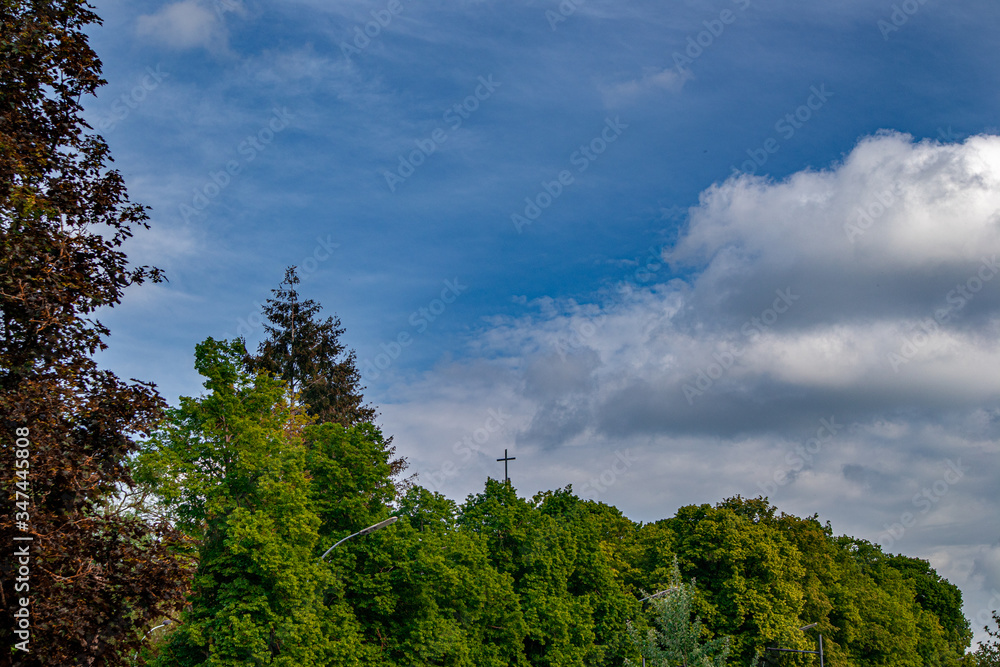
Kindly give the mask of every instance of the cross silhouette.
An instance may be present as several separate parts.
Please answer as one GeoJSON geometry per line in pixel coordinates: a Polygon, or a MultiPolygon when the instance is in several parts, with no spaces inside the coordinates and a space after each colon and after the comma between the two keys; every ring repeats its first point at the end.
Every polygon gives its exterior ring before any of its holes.
{"type": "Polygon", "coordinates": [[[506,448],[505,450],[505,454],[503,459],[498,458],[497,461],[503,461],[505,465],[505,483],[509,483],[508,470],[507,465],[508,467],[508,461],[512,460],[516,460],[516,457],[509,457],[506,448]]]}

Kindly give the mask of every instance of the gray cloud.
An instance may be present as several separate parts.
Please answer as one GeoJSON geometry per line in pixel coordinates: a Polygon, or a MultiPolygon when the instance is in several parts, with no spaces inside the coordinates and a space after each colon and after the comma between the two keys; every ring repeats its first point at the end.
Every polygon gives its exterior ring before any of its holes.
{"type": "MultiPolygon", "coordinates": [[[[1000,137],[974,137],[961,144],[914,143],[908,136],[888,133],[864,140],[841,162],[822,172],[806,171],[778,183],[742,176],[705,190],[675,248],[667,256],[675,273],[664,284],[618,290],[617,297],[589,304],[546,298],[528,304],[530,315],[494,318],[469,345],[475,363],[455,362],[401,390],[401,402],[385,411],[394,432],[410,433],[417,414],[433,403],[443,424],[486,406],[501,405],[512,415],[502,444],[520,458],[510,474],[521,491],[574,484],[587,495],[628,508],[630,517],[648,520],[668,516],[681,504],[717,501],[731,494],[767,494],[782,510],[832,519],[836,531],[870,539],[889,551],[925,556],[966,592],[970,613],[989,602],[988,588],[998,581],[996,535],[983,532],[1000,512],[996,486],[1000,376],[988,370],[1000,367],[1000,279],[993,283],[992,256],[1000,254],[1000,137]],[[860,210],[890,187],[895,198],[859,236],[847,235],[860,210]],[[832,438],[822,434],[823,423],[835,425],[832,438]],[[484,384],[484,366],[497,369],[484,384]]],[[[430,467],[445,455],[422,437],[414,448],[430,467]]],[[[445,490],[460,496],[479,489],[479,479],[461,478],[445,490]]]]}

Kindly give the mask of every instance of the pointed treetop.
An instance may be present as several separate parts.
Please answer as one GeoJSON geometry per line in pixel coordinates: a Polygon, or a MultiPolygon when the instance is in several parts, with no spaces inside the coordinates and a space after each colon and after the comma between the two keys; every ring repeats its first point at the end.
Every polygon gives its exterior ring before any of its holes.
{"type": "MultiPolygon", "coordinates": [[[[355,351],[347,349],[340,339],[345,330],[337,316],[321,319],[322,306],[310,299],[300,299],[297,289],[300,280],[295,266],[286,268],[285,277],[262,308],[265,320],[264,327],[267,337],[259,344],[257,355],[247,354],[246,365],[251,372],[268,372],[288,383],[289,391],[298,394],[309,415],[315,417],[318,423],[336,422],[346,427],[375,422],[378,414],[374,407],[364,402],[360,373],[357,369],[355,351]]],[[[401,457],[390,461],[393,477],[407,468],[406,460],[401,457]]],[[[386,444],[390,454],[394,451],[389,437],[386,444]]]]}

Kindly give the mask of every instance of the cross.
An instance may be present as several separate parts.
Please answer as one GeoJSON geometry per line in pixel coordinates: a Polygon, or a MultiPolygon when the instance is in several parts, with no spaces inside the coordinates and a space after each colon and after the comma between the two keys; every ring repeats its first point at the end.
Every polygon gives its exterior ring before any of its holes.
{"type": "Polygon", "coordinates": [[[505,465],[505,483],[509,483],[508,470],[507,468],[508,464],[507,462],[511,460],[516,460],[516,457],[509,457],[506,448],[505,450],[505,454],[504,458],[500,459],[498,457],[497,461],[503,461],[505,465]]]}

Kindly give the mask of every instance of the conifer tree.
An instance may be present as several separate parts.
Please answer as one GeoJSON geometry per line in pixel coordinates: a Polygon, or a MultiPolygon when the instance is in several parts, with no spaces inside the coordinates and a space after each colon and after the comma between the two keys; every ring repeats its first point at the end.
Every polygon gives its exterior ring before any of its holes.
{"type": "Polygon", "coordinates": [[[345,331],[338,317],[319,318],[321,306],[311,299],[300,300],[297,287],[300,281],[295,267],[289,267],[282,282],[262,308],[267,322],[263,325],[268,337],[260,343],[257,354],[247,356],[247,366],[251,372],[266,371],[286,382],[291,393],[298,393],[309,414],[317,418],[318,423],[334,422],[349,427],[356,424],[375,421],[377,414],[373,407],[364,405],[359,373],[355,366],[355,352],[347,349],[340,339],[345,331]]]}
{"type": "MultiPolygon", "coordinates": [[[[284,279],[263,307],[267,337],[260,344],[256,355],[247,355],[245,361],[250,372],[266,371],[286,382],[291,393],[298,393],[309,415],[316,418],[317,423],[337,423],[347,427],[365,423],[373,423],[377,417],[376,409],[364,403],[360,374],[355,365],[356,355],[339,340],[345,331],[338,316],[320,319],[321,306],[311,299],[300,300],[297,287],[300,281],[294,266],[287,268],[284,279]]],[[[404,457],[390,460],[391,475],[397,476],[408,466],[404,457]]],[[[384,443],[391,455],[395,450],[389,437],[384,443]]]]}

